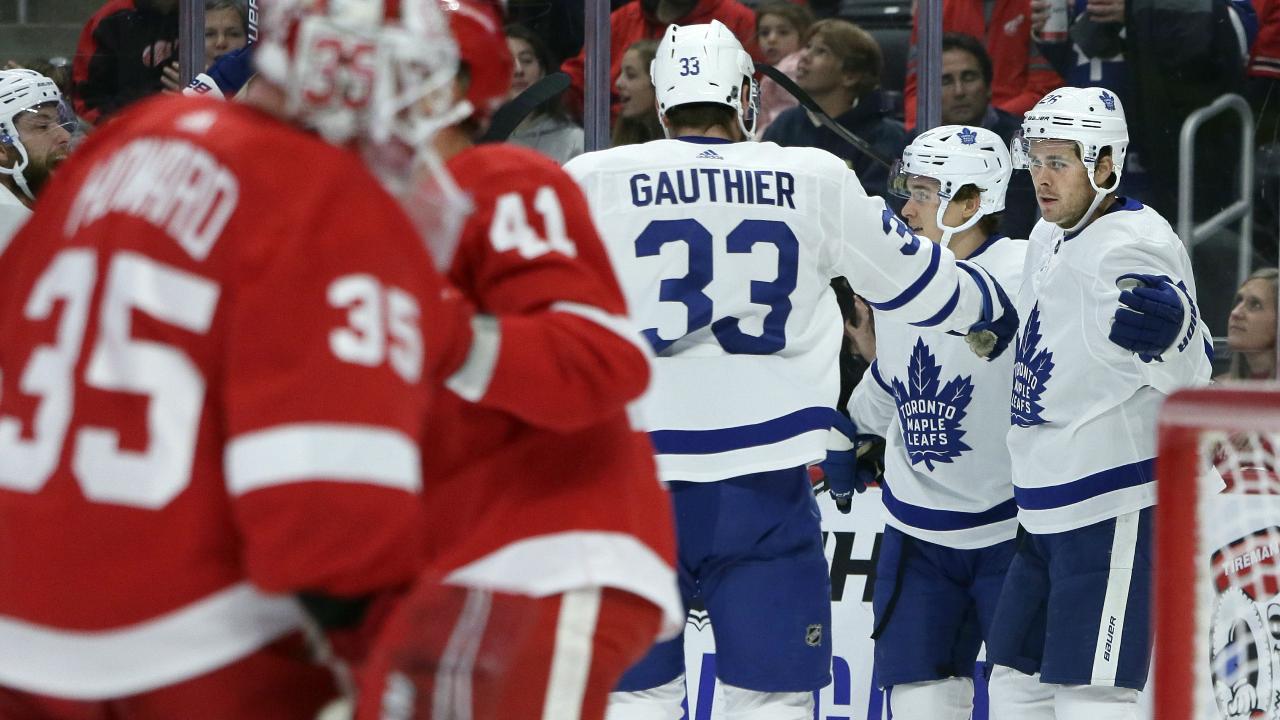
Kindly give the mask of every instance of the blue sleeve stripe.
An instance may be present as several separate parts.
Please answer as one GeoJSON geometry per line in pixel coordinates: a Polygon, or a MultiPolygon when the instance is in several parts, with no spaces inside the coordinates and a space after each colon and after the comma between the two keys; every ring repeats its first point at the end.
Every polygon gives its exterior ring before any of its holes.
{"type": "Polygon", "coordinates": [[[780,417],[759,423],[734,427],[703,430],[655,430],[648,434],[658,454],[689,455],[702,455],[726,452],[781,442],[805,433],[817,430],[828,431],[836,419],[837,412],[833,408],[823,407],[812,407],[799,410],[780,417]]]}
{"type": "Polygon", "coordinates": [[[901,307],[916,298],[935,277],[940,263],[940,246],[932,242],[928,242],[932,249],[929,265],[916,281],[895,298],[882,303],[867,302],[871,307],[881,310],[891,310],[901,307]]]}
{"type": "Polygon", "coordinates": [[[878,361],[873,361],[870,367],[871,374],[874,380],[880,387],[883,391],[893,397],[893,391],[891,387],[883,378],[878,367],[878,361]]]}
{"type": "Polygon", "coordinates": [[[926,328],[935,326],[941,323],[949,317],[954,311],[958,303],[960,296],[960,289],[958,284],[951,297],[937,313],[928,319],[916,322],[910,323],[913,326],[926,328]]]}
{"type": "Polygon", "coordinates": [[[1154,459],[1149,459],[1102,471],[1071,482],[1049,487],[1034,488],[1014,487],[1015,497],[1020,508],[1028,510],[1044,510],[1066,507],[1109,492],[1140,486],[1154,481],[1154,459]]]}
{"type": "Polygon", "coordinates": [[[982,321],[987,322],[992,321],[994,311],[993,300],[990,288],[983,272],[963,262],[957,262],[957,266],[966,272],[971,276],[981,292],[982,296],[982,321]]]}
{"type": "Polygon", "coordinates": [[[941,532],[973,529],[1008,520],[1016,517],[1018,508],[1016,501],[1012,498],[984,511],[970,512],[926,508],[906,503],[893,496],[887,483],[881,483],[882,499],[887,510],[902,523],[923,530],[941,532]]]}

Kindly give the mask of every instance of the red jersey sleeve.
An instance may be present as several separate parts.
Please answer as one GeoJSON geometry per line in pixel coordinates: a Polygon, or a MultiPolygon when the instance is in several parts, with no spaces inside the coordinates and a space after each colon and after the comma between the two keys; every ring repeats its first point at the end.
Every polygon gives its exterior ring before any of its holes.
{"type": "Polygon", "coordinates": [[[364,180],[350,183],[350,167],[328,178],[334,191],[317,202],[289,210],[297,224],[271,222],[278,233],[264,233],[261,243],[249,243],[236,269],[238,280],[228,322],[225,394],[227,445],[225,460],[227,489],[243,536],[247,573],[263,589],[280,592],[304,590],[350,596],[408,584],[420,566],[422,522],[419,438],[432,387],[440,376],[458,365],[470,344],[469,313],[448,296],[420,241],[392,199],[378,191],[357,191],[364,180]]]}
{"type": "Polygon", "coordinates": [[[469,220],[450,277],[486,314],[476,319],[476,339],[465,365],[447,381],[447,386],[467,400],[511,413],[531,425],[565,432],[580,429],[617,414],[644,391],[649,379],[649,357],[640,335],[630,326],[622,294],[580,189],[557,165],[533,152],[509,146],[484,146],[472,149],[452,160],[449,167],[473,196],[477,209],[469,220]]]}

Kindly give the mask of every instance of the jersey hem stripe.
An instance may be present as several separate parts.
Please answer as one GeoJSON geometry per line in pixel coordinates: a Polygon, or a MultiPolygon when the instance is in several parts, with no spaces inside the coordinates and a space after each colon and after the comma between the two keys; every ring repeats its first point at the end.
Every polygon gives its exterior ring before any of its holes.
{"type": "Polygon", "coordinates": [[[1018,506],[1026,510],[1042,510],[1066,507],[1109,492],[1135,487],[1154,482],[1154,459],[1147,459],[1099,472],[1074,481],[1052,486],[1034,488],[1015,486],[1014,491],[1018,506]]]}
{"type": "Polygon", "coordinates": [[[0,684],[34,693],[75,700],[102,700],[133,695],[193,678],[234,662],[301,627],[302,612],[291,599],[264,594],[243,581],[159,617],[123,628],[100,631],[75,631],[39,625],[0,615],[0,647],[11,650],[0,653],[0,684]]]}
{"type": "Polygon", "coordinates": [[[698,455],[719,453],[781,442],[805,433],[817,430],[828,431],[834,422],[835,409],[822,407],[809,407],[764,422],[727,428],[703,430],[651,430],[649,435],[657,453],[663,455],[693,454],[698,455]]]}
{"type": "Polygon", "coordinates": [[[1016,518],[1018,506],[1015,500],[1011,498],[984,511],[972,512],[927,508],[910,504],[896,498],[889,489],[888,483],[882,483],[882,500],[887,510],[902,523],[924,530],[939,532],[971,529],[1016,518]]]}

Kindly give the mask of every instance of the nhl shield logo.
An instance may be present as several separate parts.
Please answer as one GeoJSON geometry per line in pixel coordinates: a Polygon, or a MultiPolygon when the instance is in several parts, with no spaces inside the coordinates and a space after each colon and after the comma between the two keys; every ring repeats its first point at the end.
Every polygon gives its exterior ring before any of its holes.
{"type": "Polygon", "coordinates": [[[961,129],[957,134],[957,135],[963,145],[972,145],[976,144],[977,133],[971,129],[966,127],[961,129]]]}
{"type": "Polygon", "coordinates": [[[822,644],[823,632],[823,628],[821,624],[811,624],[806,628],[805,640],[806,644],[811,647],[817,647],[822,644]]]}

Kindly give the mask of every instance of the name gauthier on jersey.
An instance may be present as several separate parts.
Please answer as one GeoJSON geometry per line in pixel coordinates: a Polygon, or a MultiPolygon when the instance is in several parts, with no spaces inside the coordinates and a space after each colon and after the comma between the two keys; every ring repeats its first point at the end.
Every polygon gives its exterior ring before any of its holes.
{"type": "Polygon", "coordinates": [[[772,170],[749,170],[722,168],[687,168],[658,172],[656,180],[645,172],[632,175],[629,181],[632,203],[637,207],[667,204],[691,204],[703,200],[736,204],[770,205],[795,209],[795,179],[790,173],[772,170]]]}

